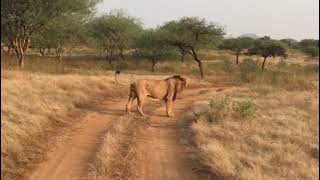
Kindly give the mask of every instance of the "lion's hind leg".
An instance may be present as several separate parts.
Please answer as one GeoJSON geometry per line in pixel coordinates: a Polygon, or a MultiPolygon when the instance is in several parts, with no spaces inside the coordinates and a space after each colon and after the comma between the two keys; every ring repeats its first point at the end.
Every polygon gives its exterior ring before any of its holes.
{"type": "Polygon", "coordinates": [[[132,104],[137,97],[135,92],[131,91],[129,97],[128,101],[126,105],[126,113],[129,114],[130,114],[130,112],[132,104]]]}
{"type": "Polygon", "coordinates": [[[138,111],[141,116],[144,116],[143,109],[144,99],[146,99],[142,96],[138,96],[138,111]]]}

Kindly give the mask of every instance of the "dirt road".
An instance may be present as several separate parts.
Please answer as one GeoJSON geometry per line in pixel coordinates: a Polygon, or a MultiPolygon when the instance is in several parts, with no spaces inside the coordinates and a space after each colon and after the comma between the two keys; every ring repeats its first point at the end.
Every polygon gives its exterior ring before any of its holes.
{"type": "MultiPolygon", "coordinates": [[[[195,90],[185,90],[181,98],[174,103],[174,112],[176,117],[173,119],[167,118],[165,112],[165,107],[160,107],[159,102],[152,102],[146,104],[145,112],[150,118],[150,124],[139,139],[137,148],[139,153],[137,170],[139,175],[138,179],[152,180],[163,179],[203,179],[205,174],[200,174],[196,172],[196,165],[193,149],[188,145],[191,134],[188,131],[188,123],[182,119],[184,113],[193,101],[205,98],[204,93],[208,90],[202,89],[195,90]]],[[[57,146],[53,148],[51,152],[49,152],[47,160],[39,165],[39,168],[34,171],[29,177],[30,180],[65,180],[82,179],[86,176],[91,160],[100,144],[103,136],[113,122],[125,113],[124,110],[126,99],[116,99],[112,101],[107,100],[100,106],[95,108],[90,111],[73,126],[71,131],[61,138],[57,146]]]]}

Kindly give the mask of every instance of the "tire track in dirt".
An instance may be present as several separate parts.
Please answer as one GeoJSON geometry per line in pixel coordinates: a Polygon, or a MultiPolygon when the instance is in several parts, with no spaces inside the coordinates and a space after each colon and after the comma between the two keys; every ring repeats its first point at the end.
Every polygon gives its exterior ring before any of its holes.
{"type": "Polygon", "coordinates": [[[208,179],[210,175],[203,171],[198,171],[200,166],[197,157],[196,149],[191,145],[192,135],[189,128],[191,122],[183,119],[185,113],[195,100],[196,101],[206,99],[205,94],[209,89],[195,89],[193,90],[186,90],[182,96],[183,97],[174,102],[174,106],[173,109],[176,117],[172,119],[165,116],[165,107],[158,108],[150,111],[148,107],[146,113],[148,116],[149,114],[150,124],[144,131],[138,141],[137,149],[138,153],[137,179],[142,180],[179,180],[208,179]]]}
{"type": "Polygon", "coordinates": [[[38,168],[29,176],[29,180],[63,180],[84,179],[87,174],[89,164],[101,142],[104,135],[108,129],[112,125],[112,121],[117,119],[125,113],[124,109],[125,105],[126,99],[118,99],[116,100],[107,100],[98,108],[96,107],[88,111],[85,116],[78,120],[80,121],[71,127],[71,131],[66,133],[66,135],[62,136],[56,146],[48,153],[48,157],[46,161],[40,164],[38,168]]]}

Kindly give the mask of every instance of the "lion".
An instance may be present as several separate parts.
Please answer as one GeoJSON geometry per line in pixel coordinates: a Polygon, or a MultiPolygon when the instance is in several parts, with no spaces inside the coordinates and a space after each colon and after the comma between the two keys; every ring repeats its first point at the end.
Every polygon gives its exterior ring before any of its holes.
{"type": "MultiPolygon", "coordinates": [[[[155,80],[141,79],[134,82],[130,84],[130,88],[129,97],[128,101],[126,105],[126,110],[127,114],[130,114],[131,106],[133,102],[137,99],[138,101],[138,106],[137,108],[140,115],[144,117],[143,109],[143,105],[147,97],[151,98],[153,100],[164,100],[166,104],[166,112],[168,117],[174,117],[172,110],[173,102],[176,100],[177,96],[181,94],[183,90],[187,87],[187,79],[179,75],[175,75],[162,80],[155,80]]],[[[120,84],[117,78],[115,77],[116,82],[120,84]]],[[[121,72],[117,71],[116,76],[121,72]]]]}

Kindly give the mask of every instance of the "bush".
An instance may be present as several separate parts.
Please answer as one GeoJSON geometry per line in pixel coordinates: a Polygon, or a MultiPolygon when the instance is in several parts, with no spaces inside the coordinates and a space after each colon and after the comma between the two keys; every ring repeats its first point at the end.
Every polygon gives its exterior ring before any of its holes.
{"type": "Polygon", "coordinates": [[[234,71],[235,69],[233,63],[229,60],[223,60],[222,67],[223,71],[230,73],[234,71]]]}
{"type": "Polygon", "coordinates": [[[197,120],[200,120],[209,123],[220,123],[225,120],[231,119],[233,120],[237,120],[237,118],[244,119],[250,116],[255,110],[255,105],[253,102],[249,101],[233,102],[229,96],[225,96],[223,97],[214,97],[210,99],[208,104],[203,106],[198,106],[193,108],[193,113],[197,120]]]}
{"type": "Polygon", "coordinates": [[[246,59],[240,64],[240,80],[243,82],[248,83],[254,81],[255,78],[257,73],[258,72],[260,71],[260,67],[259,62],[254,60],[250,58],[246,59]]]}
{"type": "Polygon", "coordinates": [[[227,96],[223,97],[215,97],[209,100],[208,106],[206,106],[199,109],[201,110],[193,110],[193,113],[196,117],[196,119],[200,119],[204,120],[209,123],[217,123],[221,122],[226,119],[230,115],[231,99],[227,96]]]}
{"type": "Polygon", "coordinates": [[[255,108],[255,104],[253,102],[249,101],[243,101],[241,102],[236,102],[233,106],[233,113],[235,118],[239,118],[242,119],[246,118],[254,112],[255,108]]]}
{"type": "Polygon", "coordinates": [[[318,55],[319,57],[319,47],[311,46],[307,47],[306,47],[302,49],[303,52],[309,56],[313,58],[317,57],[318,55]]]}

